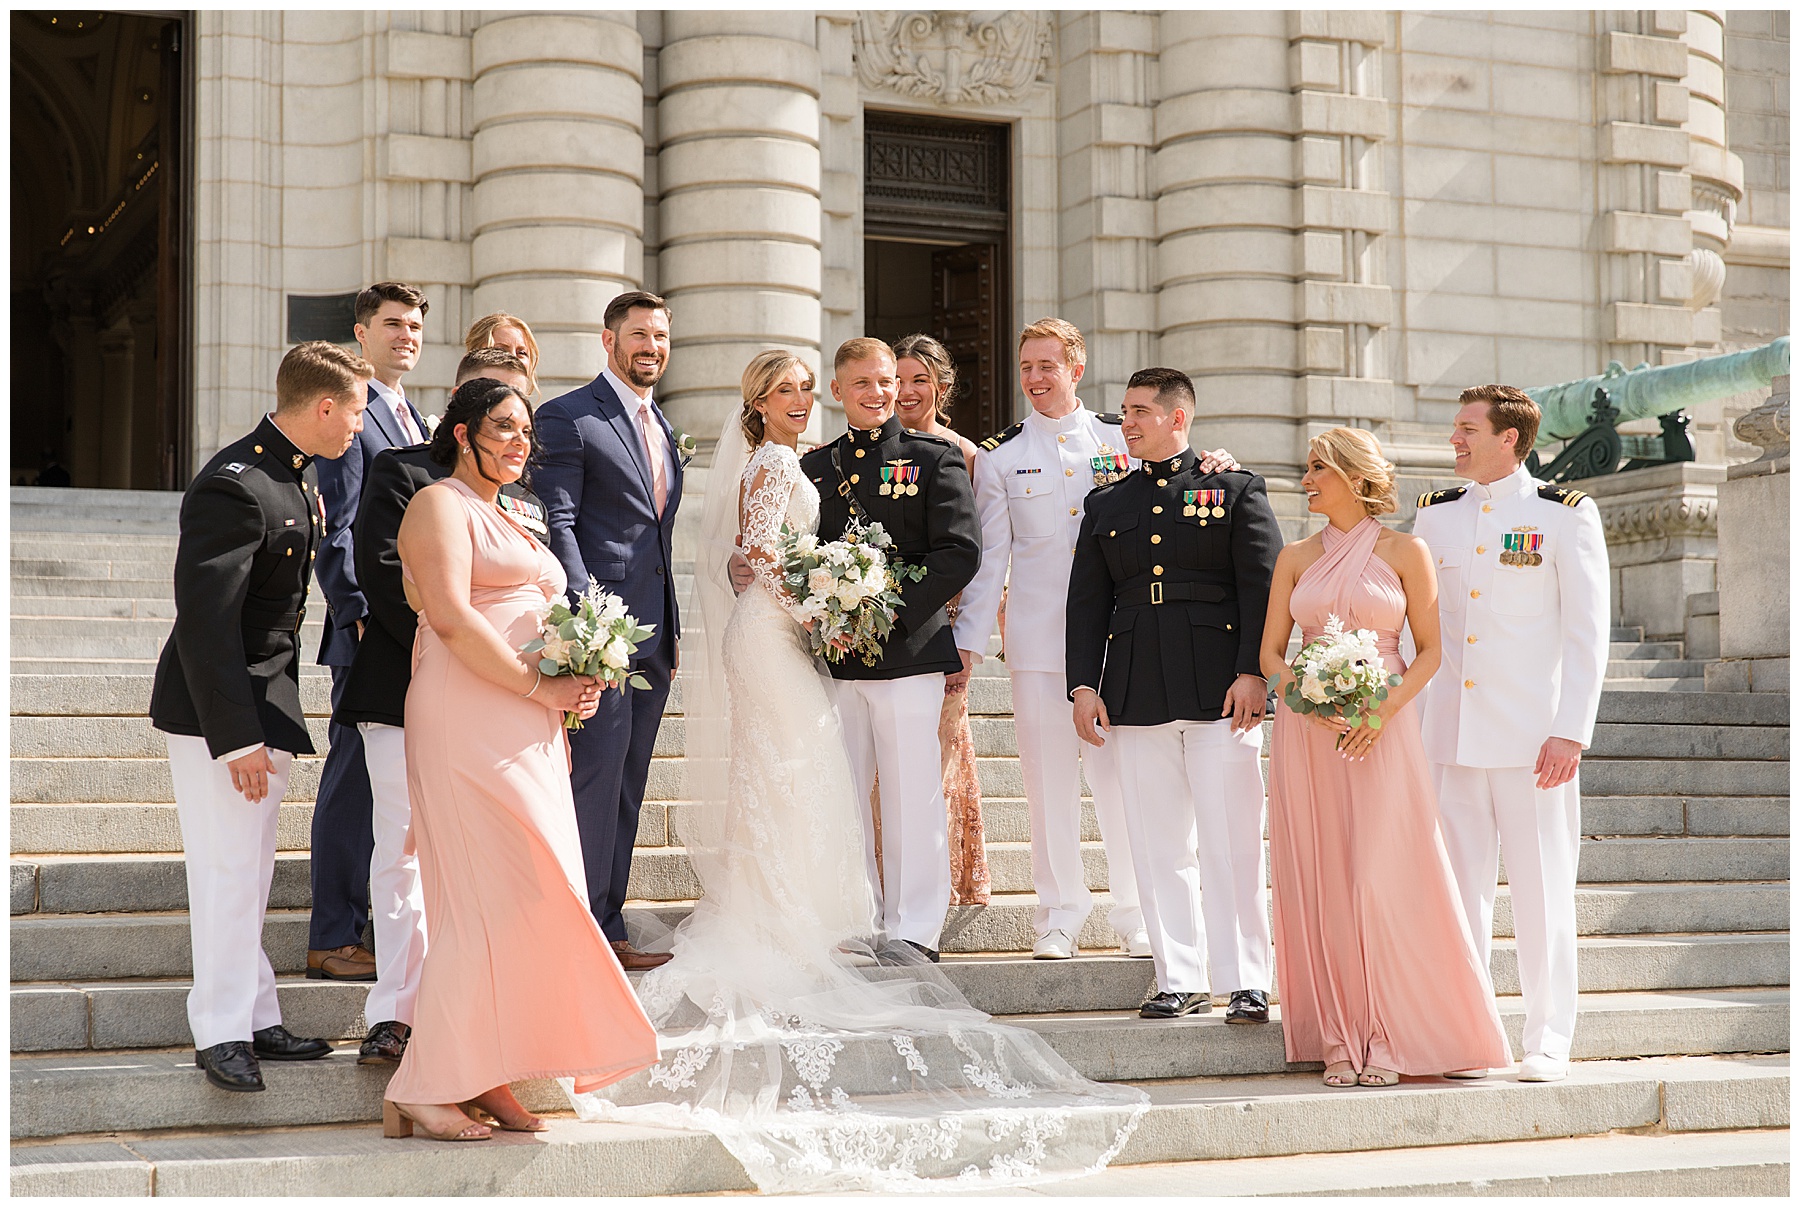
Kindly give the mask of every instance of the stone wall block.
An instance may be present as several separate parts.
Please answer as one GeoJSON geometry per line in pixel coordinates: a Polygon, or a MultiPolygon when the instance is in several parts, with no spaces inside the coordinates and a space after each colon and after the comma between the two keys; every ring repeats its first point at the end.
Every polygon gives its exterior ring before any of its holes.
{"type": "MultiPolygon", "coordinates": [[[[1248,9],[1232,10],[1170,9],[1160,12],[1160,52],[1165,70],[1184,67],[1189,59],[1199,59],[1201,47],[1228,38],[1258,39],[1279,43],[1277,53],[1283,56],[1290,37],[1285,16],[1281,11],[1248,9]]],[[[1187,84],[1170,91],[1187,91],[1201,85],[1187,84]]]]}
{"type": "Polygon", "coordinates": [[[590,222],[641,234],[642,210],[641,190],[635,182],[607,174],[572,172],[524,172],[486,177],[473,187],[472,200],[477,238],[485,231],[500,226],[525,224],[590,222]]]}
{"type": "Polygon", "coordinates": [[[817,145],[820,131],[819,99],[813,93],[771,85],[734,84],[688,89],[662,97],[658,105],[659,132],[665,147],[686,138],[707,135],[723,137],[738,135],[779,135],[817,145]]]}
{"type": "Polygon", "coordinates": [[[1355,136],[1377,141],[1384,139],[1388,132],[1388,107],[1384,99],[1309,91],[1300,91],[1294,97],[1296,128],[1311,134],[1355,136]]]}
{"type": "Polygon", "coordinates": [[[1291,44],[1289,50],[1289,66],[1291,83],[1298,88],[1337,91],[1341,89],[1341,50],[1337,44],[1317,41],[1299,41],[1291,44]]]}
{"type": "Polygon", "coordinates": [[[413,31],[391,30],[387,33],[386,56],[386,75],[392,79],[447,79],[465,81],[473,78],[470,38],[451,34],[438,34],[413,31]]]}
{"type": "Polygon", "coordinates": [[[705,331],[717,338],[737,336],[747,339],[764,339],[773,344],[793,343],[818,344],[822,310],[817,295],[756,288],[685,289],[679,293],[682,319],[690,328],[705,331]]]}
{"type": "Polygon", "coordinates": [[[1342,278],[1345,274],[1345,233],[1340,231],[1322,230],[1310,230],[1303,233],[1298,241],[1300,255],[1297,276],[1315,278],[1342,278]]]}
{"type": "Polygon", "coordinates": [[[1101,146],[1122,146],[1149,147],[1155,142],[1153,110],[1143,106],[1118,104],[1100,104],[1093,107],[1093,144],[1101,146]]]}
{"type": "Polygon", "coordinates": [[[1385,326],[1392,322],[1392,301],[1390,288],[1383,285],[1305,281],[1301,287],[1302,308],[1301,320],[1308,323],[1337,323],[1385,326]]]}
{"type": "Polygon", "coordinates": [[[1370,46],[1379,46],[1387,39],[1387,15],[1381,11],[1303,10],[1286,12],[1288,36],[1293,39],[1314,39],[1343,42],[1355,42],[1370,46]]]}
{"type": "Polygon", "coordinates": [[[1308,326],[1300,329],[1301,367],[1309,373],[1340,375],[1345,371],[1347,351],[1347,333],[1340,327],[1308,326]]]}
{"type": "Polygon", "coordinates": [[[1294,189],[1258,183],[1212,184],[1165,193],[1155,202],[1158,235],[1165,238],[1177,233],[1218,226],[1240,226],[1288,228],[1295,226],[1296,197],[1294,189]]]}
{"type": "Polygon", "coordinates": [[[634,25],[625,25],[602,14],[534,14],[505,15],[493,20],[484,20],[471,37],[471,66],[477,78],[498,68],[561,62],[607,68],[641,81],[643,65],[643,42],[634,25]]]}
{"type": "Polygon", "coordinates": [[[807,205],[805,195],[789,189],[735,187],[687,191],[663,196],[660,208],[660,225],[665,247],[687,240],[745,238],[803,242],[817,246],[821,243],[822,213],[815,198],[807,205]]]}
{"type": "Polygon", "coordinates": [[[546,221],[524,226],[505,227],[485,232],[466,257],[474,279],[489,280],[505,276],[583,274],[618,280],[633,280],[630,270],[639,242],[630,232],[616,228],[581,225],[556,225],[546,221]]]}
{"type": "Polygon", "coordinates": [[[1606,214],[1606,251],[1618,253],[1639,252],[1657,255],[1684,256],[1692,249],[1692,227],[1687,219],[1622,211],[1606,214]]]}
{"type": "Polygon", "coordinates": [[[1678,79],[1687,73],[1687,45],[1680,40],[1640,35],[1617,31],[1609,31],[1604,42],[1604,71],[1615,74],[1634,73],[1678,79]]]}
{"type": "Polygon", "coordinates": [[[1285,136],[1228,133],[1206,138],[1178,142],[1162,147],[1154,157],[1152,175],[1160,192],[1211,182],[1263,181],[1290,187],[1294,144],[1285,136]]]}
{"type": "Polygon", "coordinates": [[[510,120],[539,117],[567,117],[582,121],[609,120],[630,129],[641,128],[642,101],[636,78],[607,67],[554,62],[506,67],[480,76],[473,86],[474,104],[484,127],[510,120]]]}
{"type": "Polygon", "coordinates": [[[1641,163],[1685,169],[1689,162],[1689,139],[1686,130],[1619,121],[1613,121],[1603,126],[1600,132],[1601,158],[1608,163],[1641,163]]]}
{"type": "Polygon", "coordinates": [[[1607,308],[1608,339],[1617,343],[1647,343],[1683,347],[1693,344],[1694,315],[1684,307],[1622,302],[1613,302],[1607,308]]]}
{"type": "Polygon", "coordinates": [[[664,196],[686,188],[725,184],[779,184],[819,194],[823,188],[820,152],[810,143],[775,137],[708,137],[668,144],[659,155],[659,179],[664,196]]]}
{"type": "Polygon", "coordinates": [[[1112,239],[1153,238],[1156,232],[1155,203],[1145,198],[1102,196],[1094,198],[1092,220],[1095,237],[1112,239]]]}
{"type": "Polygon", "coordinates": [[[1159,275],[1165,286],[1188,279],[1212,276],[1255,275],[1280,275],[1292,272],[1297,238],[1291,231],[1263,228],[1251,229],[1195,230],[1165,238],[1158,246],[1159,275]]]}
{"type": "Polygon", "coordinates": [[[1300,226],[1341,228],[1376,233],[1386,232],[1392,224],[1392,200],[1388,194],[1358,190],[1302,186],[1299,191],[1300,226]]]}
{"type": "Polygon", "coordinates": [[[811,46],[816,44],[816,17],[811,10],[696,10],[676,9],[663,12],[663,48],[668,48],[685,40],[724,36],[777,39],[811,46]]]}
{"type": "Polygon", "coordinates": [[[1293,323],[1296,319],[1295,287],[1291,281],[1236,278],[1220,278],[1188,282],[1164,287],[1158,295],[1158,327],[1164,331],[1200,323],[1247,322],[1293,323]]]}
{"type": "Polygon", "coordinates": [[[1656,175],[1656,207],[1661,212],[1679,214],[1691,208],[1693,196],[1692,177],[1685,172],[1659,171],[1656,175]]]}
{"type": "MultiPolygon", "coordinates": [[[[1299,369],[1295,328],[1289,324],[1222,323],[1172,328],[1163,332],[1160,343],[1165,362],[1191,373],[1202,373],[1208,377],[1223,373],[1265,373],[1288,375],[1299,369]]],[[[1259,395],[1271,383],[1264,382],[1251,387],[1259,395]]]]}
{"type": "Polygon", "coordinates": [[[1687,69],[1683,84],[1688,92],[1715,105],[1723,105],[1726,101],[1725,69],[1720,62],[1694,54],[1687,58],[1687,69]]]}
{"type": "Polygon", "coordinates": [[[1370,421],[1392,419],[1395,412],[1393,383],[1387,380],[1315,375],[1302,379],[1301,386],[1305,411],[1309,418],[1345,421],[1370,421]]]}
{"type": "Polygon", "coordinates": [[[1161,147],[1185,138],[1197,137],[1200,132],[1257,131],[1286,136],[1294,134],[1294,112],[1290,93],[1269,90],[1223,89],[1164,99],[1155,109],[1156,144],[1161,147]]]}
{"type": "Polygon", "coordinates": [[[621,274],[611,277],[561,277],[542,274],[527,276],[509,276],[482,282],[474,291],[474,303],[481,314],[502,310],[526,317],[535,325],[539,315],[554,316],[567,323],[569,316],[593,316],[588,320],[597,329],[607,303],[621,292],[634,286],[634,278],[621,274]]]}
{"type": "Polygon", "coordinates": [[[820,288],[823,255],[819,247],[803,243],[768,240],[723,242],[709,241],[666,245],[658,257],[663,289],[670,292],[714,286],[790,289],[802,293],[820,288]]]}
{"type": "Polygon", "coordinates": [[[603,120],[572,121],[555,118],[537,118],[512,120],[477,131],[472,141],[472,169],[476,176],[528,169],[551,170],[585,170],[610,172],[634,181],[641,179],[645,166],[644,139],[637,129],[603,120]]]}
{"type": "Polygon", "coordinates": [[[470,141],[459,138],[444,138],[390,133],[381,140],[381,162],[385,164],[384,178],[395,180],[446,181],[467,184],[474,180],[470,141]]]}
{"type": "Polygon", "coordinates": [[[419,239],[391,237],[385,240],[386,278],[412,282],[462,284],[470,280],[470,244],[464,241],[419,239]]]}
{"type": "Polygon", "coordinates": [[[1679,125],[1688,120],[1690,113],[1690,89],[1682,83],[1657,81],[1654,92],[1654,110],[1656,122],[1664,124],[1679,125]]]}
{"type": "Polygon", "coordinates": [[[782,88],[804,90],[817,99],[823,86],[820,55],[814,46],[776,37],[736,36],[695,36],[669,44],[659,53],[658,68],[661,93],[665,98],[683,88],[709,84],[778,82],[782,88]]]}

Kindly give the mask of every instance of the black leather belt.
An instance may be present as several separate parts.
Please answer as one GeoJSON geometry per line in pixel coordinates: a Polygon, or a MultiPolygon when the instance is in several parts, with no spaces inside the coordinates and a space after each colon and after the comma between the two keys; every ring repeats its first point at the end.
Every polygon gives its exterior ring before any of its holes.
{"type": "Polygon", "coordinates": [[[1158,605],[1168,602],[1224,602],[1228,596],[1225,588],[1209,583],[1174,583],[1154,582],[1146,586],[1126,589],[1116,596],[1115,607],[1129,607],[1147,604],[1158,605]]]}
{"type": "Polygon", "coordinates": [[[298,633],[303,625],[307,610],[304,606],[297,611],[285,612],[269,612],[246,606],[243,612],[241,623],[243,627],[257,630],[291,632],[298,633]]]}

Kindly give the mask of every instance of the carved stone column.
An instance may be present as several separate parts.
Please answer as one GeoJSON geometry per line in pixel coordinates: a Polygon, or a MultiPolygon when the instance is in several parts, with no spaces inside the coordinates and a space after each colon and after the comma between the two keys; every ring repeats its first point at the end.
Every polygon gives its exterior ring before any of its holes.
{"type": "Polygon", "coordinates": [[[502,310],[527,318],[541,347],[543,396],[553,396],[591,380],[606,364],[600,336],[604,310],[611,298],[642,283],[643,143],[642,41],[631,10],[604,14],[560,13],[499,14],[484,20],[472,36],[474,126],[471,267],[476,315],[502,310]]]}
{"type": "Polygon", "coordinates": [[[1757,460],[1727,468],[1727,480],[1720,488],[1720,546],[1718,570],[1721,662],[1706,667],[1707,690],[1789,691],[1790,439],[1789,377],[1776,377],[1769,401],[1737,420],[1736,437],[1765,451],[1757,460]]]}
{"type": "Polygon", "coordinates": [[[770,346],[789,347],[818,365],[821,339],[822,233],[820,130],[821,71],[813,12],[669,12],[664,15],[664,44],[659,56],[659,277],[674,314],[674,350],[660,396],[673,422],[704,439],[716,435],[726,415],[738,406],[740,376],[751,355],[770,346]]]}

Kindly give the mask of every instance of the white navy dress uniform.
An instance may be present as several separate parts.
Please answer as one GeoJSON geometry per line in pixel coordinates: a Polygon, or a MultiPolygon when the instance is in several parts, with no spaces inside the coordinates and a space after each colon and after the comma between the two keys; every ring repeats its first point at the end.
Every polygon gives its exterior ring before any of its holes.
{"type": "Polygon", "coordinates": [[[1038,899],[1033,922],[1039,937],[1060,929],[1075,940],[1093,907],[1080,851],[1082,771],[1091,790],[1107,860],[1112,909],[1107,920],[1125,943],[1145,928],[1124,814],[1115,744],[1089,747],[1078,738],[1064,683],[1066,594],[1085,497],[1098,485],[1095,458],[1125,455],[1118,420],[1079,407],[1064,418],[1048,419],[1036,412],[982,444],[975,471],[975,494],[982,527],[982,565],[964,593],[955,626],[956,646],[980,660],[994,629],[1010,563],[1011,581],[1005,642],[1006,665],[1011,680],[1017,747],[1030,819],[1033,886],[1038,899]]]}
{"type": "Polygon", "coordinates": [[[1491,953],[1498,853],[1504,853],[1512,902],[1521,989],[1527,1009],[1523,1037],[1526,1054],[1568,1061],[1577,1005],[1575,890],[1580,837],[1579,775],[1555,789],[1537,789],[1534,766],[1545,739],[1556,737],[1591,745],[1608,654],[1610,614],[1608,560],[1599,509],[1582,492],[1538,482],[1522,468],[1490,485],[1474,484],[1421,496],[1413,531],[1430,546],[1438,578],[1444,664],[1426,689],[1422,739],[1436,779],[1443,832],[1469,924],[1486,964],[1491,953]]]}

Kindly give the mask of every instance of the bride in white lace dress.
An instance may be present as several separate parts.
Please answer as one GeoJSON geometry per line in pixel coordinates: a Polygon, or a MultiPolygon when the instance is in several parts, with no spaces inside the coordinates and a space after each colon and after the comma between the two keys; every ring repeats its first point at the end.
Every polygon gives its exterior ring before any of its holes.
{"type": "Polygon", "coordinates": [[[744,372],[744,411],[725,426],[710,479],[696,575],[699,625],[684,632],[682,677],[687,805],[670,816],[702,887],[702,898],[673,934],[671,962],[643,976],[637,991],[662,1043],[659,1065],[593,1095],[570,1095],[580,1116],[703,1129],[718,1136],[763,1192],[979,1190],[1073,1176],[1099,1170],[1120,1151],[1146,1107],[1140,1090],[1081,1079],[1034,1031],[999,1025],[973,1007],[928,963],[875,967],[876,896],[867,878],[858,805],[823,663],[813,655],[779,580],[777,545],[783,525],[800,534],[816,531],[818,491],[801,472],[795,446],[812,410],[812,373],[790,352],[765,352],[744,372]],[[726,564],[740,536],[756,581],[734,598],[726,564]]]}

